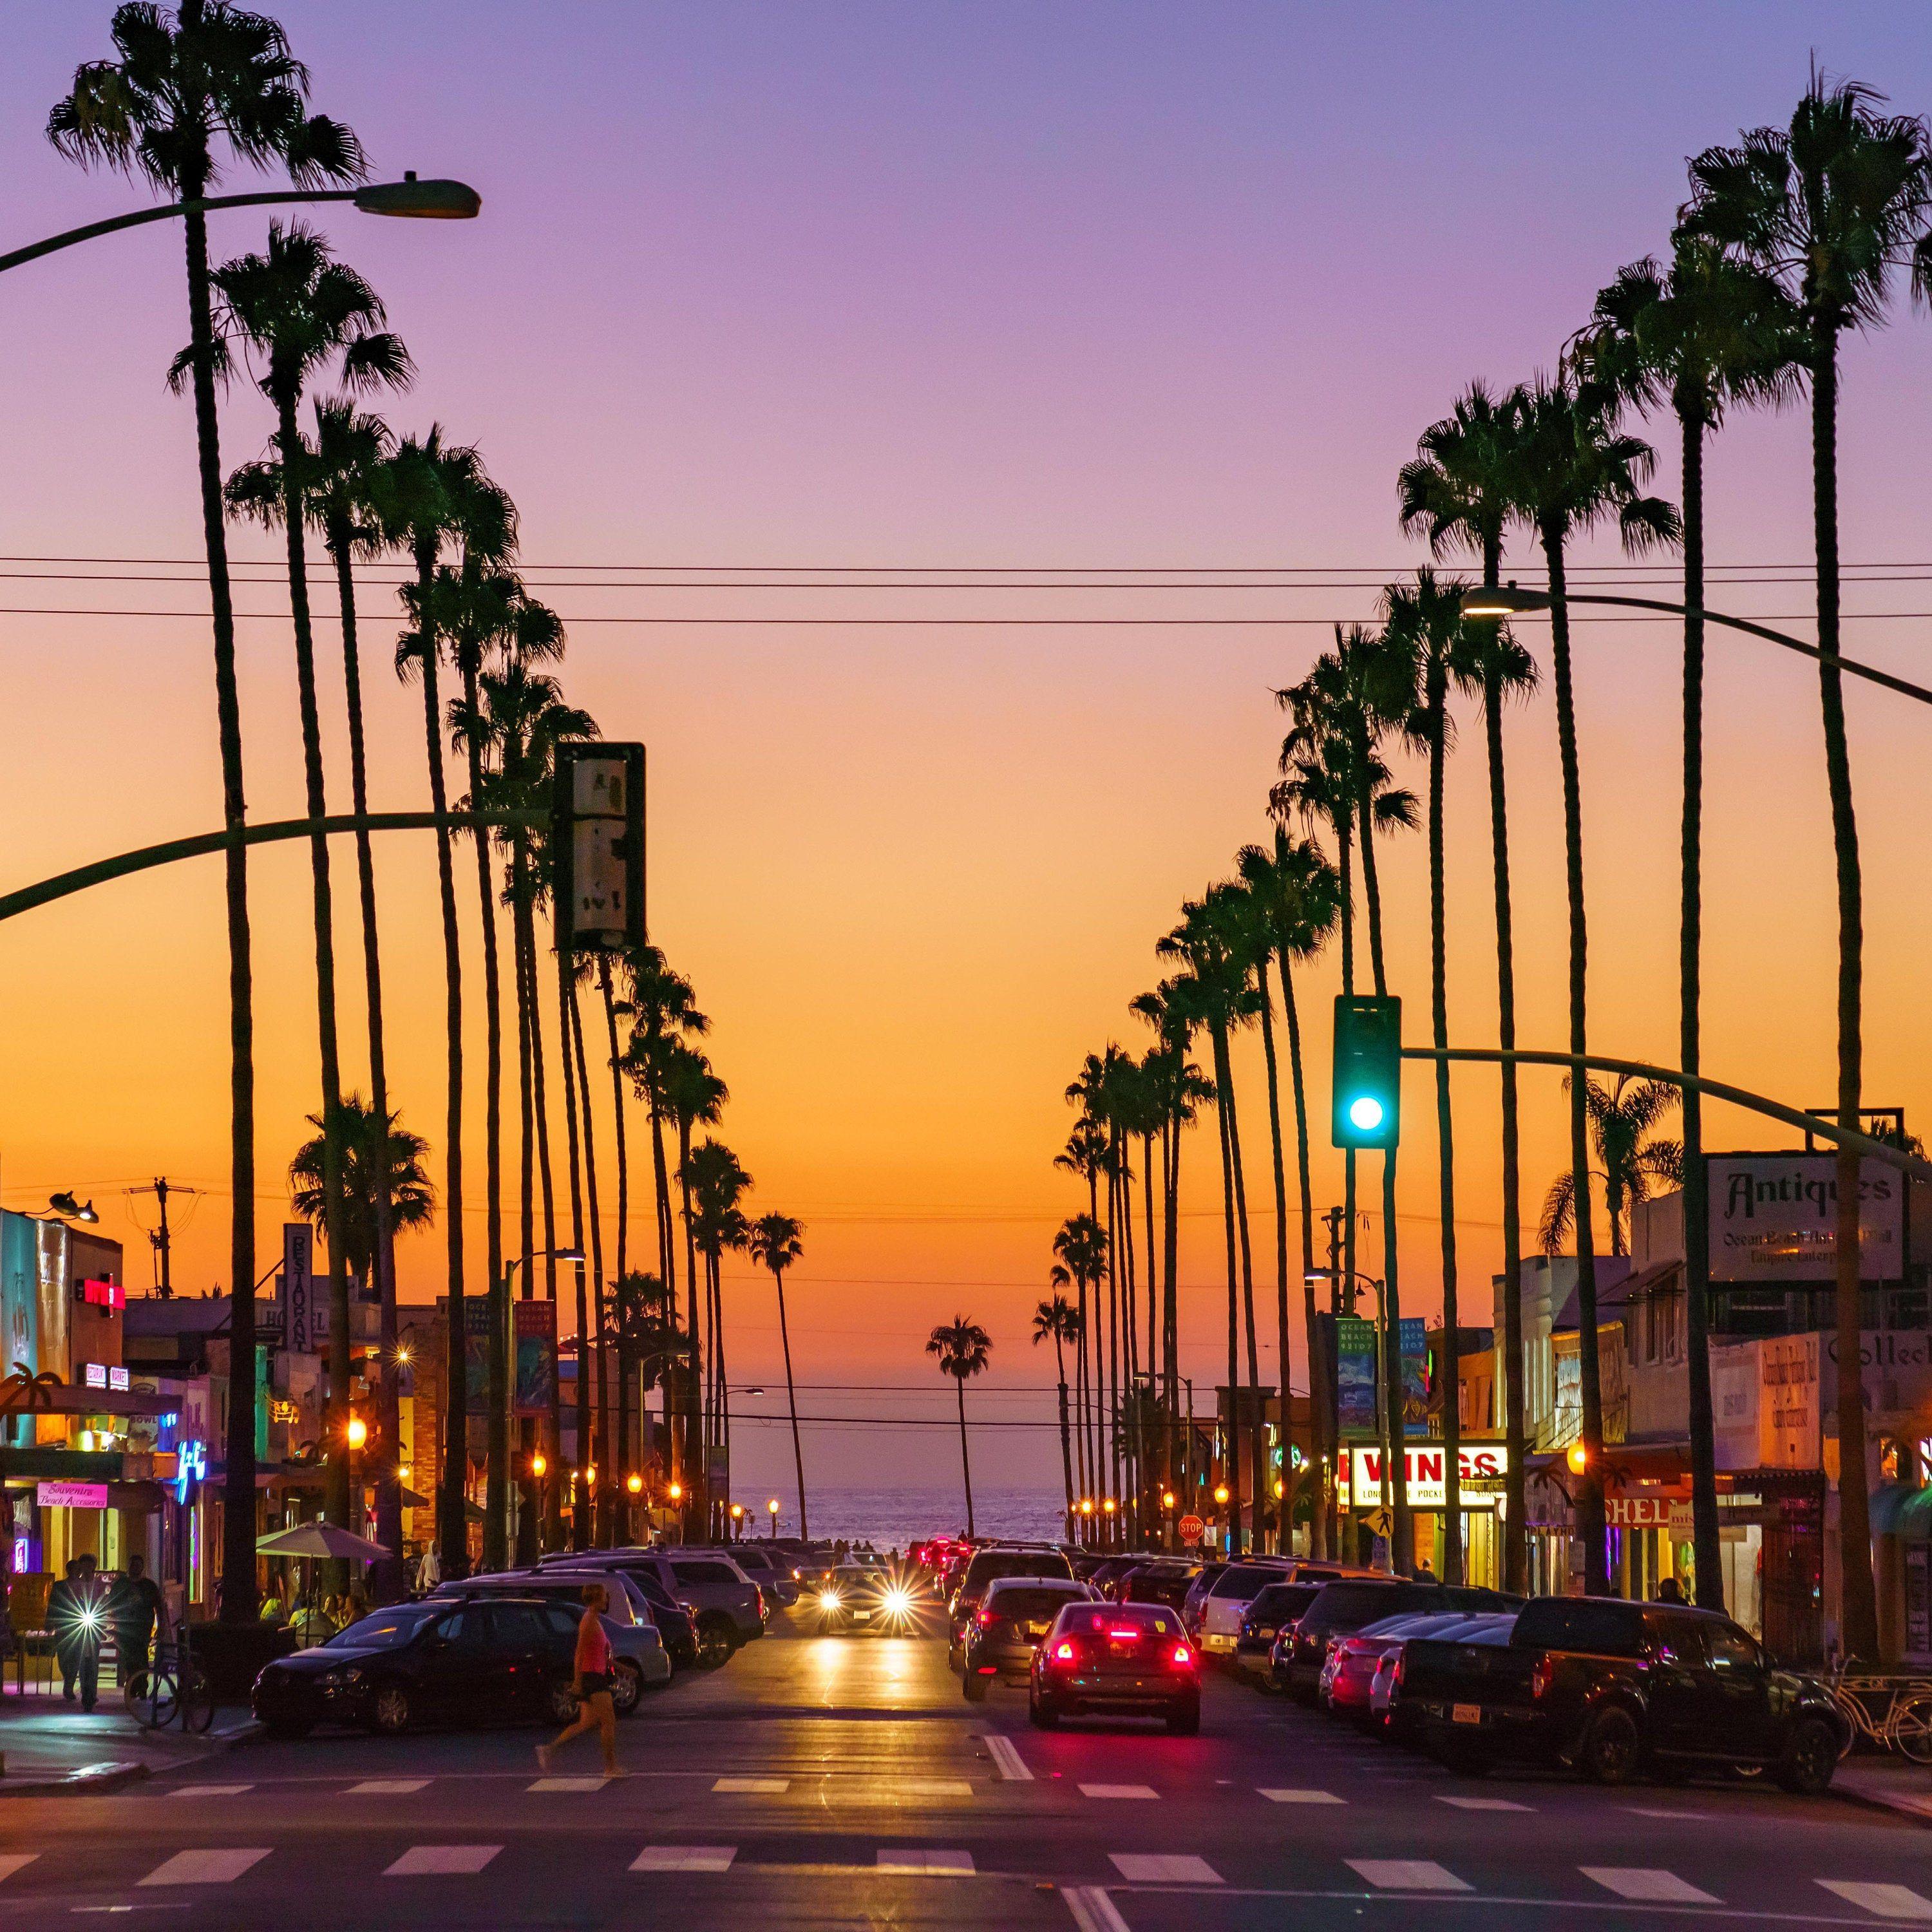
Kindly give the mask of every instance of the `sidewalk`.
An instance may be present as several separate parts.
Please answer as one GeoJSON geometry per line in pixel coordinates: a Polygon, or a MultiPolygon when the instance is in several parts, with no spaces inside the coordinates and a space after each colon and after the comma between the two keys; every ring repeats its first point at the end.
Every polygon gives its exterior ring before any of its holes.
{"type": "Polygon", "coordinates": [[[1857,1803],[1909,1816],[1923,1823],[1932,1823],[1932,1767],[1914,1765],[1894,1755],[1859,1752],[1842,1762],[1832,1786],[1834,1792],[1857,1803]]]}
{"type": "Polygon", "coordinates": [[[158,1771],[213,1756],[255,1735],[257,1729],[245,1708],[232,1707],[218,1711],[212,1730],[206,1736],[188,1736],[176,1728],[158,1732],[142,1728],[116,1691],[105,1693],[94,1713],[87,1714],[58,1697],[0,1696],[0,1796],[41,1795],[51,1790],[108,1790],[158,1771]]]}

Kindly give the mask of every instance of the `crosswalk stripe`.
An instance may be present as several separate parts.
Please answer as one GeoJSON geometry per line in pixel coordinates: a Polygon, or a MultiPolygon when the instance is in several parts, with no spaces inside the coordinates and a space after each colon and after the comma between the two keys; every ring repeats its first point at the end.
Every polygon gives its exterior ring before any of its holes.
{"type": "Polygon", "coordinates": [[[140,1882],[143,1887],[172,1885],[224,1883],[232,1882],[268,1855],[268,1849],[226,1849],[182,1850],[165,1861],[140,1882]]]}
{"type": "Polygon", "coordinates": [[[231,1796],[245,1793],[254,1787],[248,1783],[230,1784],[195,1784],[174,1787],[164,1795],[174,1798],[202,1798],[231,1796]]]}
{"type": "Polygon", "coordinates": [[[1414,1891],[1467,1891],[1470,1887],[1437,1862],[1425,1860],[1349,1859],[1346,1862],[1366,1882],[1378,1888],[1414,1891]]]}
{"type": "Polygon", "coordinates": [[[1098,1887],[1067,1887],[1060,1893],[1080,1932],[1132,1932],[1130,1928],[1106,1889],[1098,1887]]]}
{"type": "Polygon", "coordinates": [[[1022,1760],[1016,1746],[1009,1738],[997,1735],[988,1735],[984,1739],[988,1754],[1003,1779],[1011,1781],[1033,1781],[1034,1774],[1022,1760]]]}
{"type": "Polygon", "coordinates": [[[1114,1853],[1108,1856],[1124,1880],[1138,1883],[1219,1884],[1223,1882],[1220,1874],[1203,1858],[1190,1855],[1114,1853]]]}
{"type": "Polygon", "coordinates": [[[423,1845],[411,1848],[386,1868],[384,1876],[475,1875],[483,1870],[502,1849],[500,1845],[423,1845]]]}
{"type": "Polygon", "coordinates": [[[790,1779],[786,1778],[761,1778],[725,1777],[716,1780],[711,1788],[714,1793],[782,1793],[789,1790],[790,1779]]]}
{"type": "Polygon", "coordinates": [[[1117,1784],[1081,1783],[1078,1787],[1083,1795],[1098,1799],[1120,1799],[1123,1800],[1154,1799],[1158,1796],[1152,1786],[1143,1784],[1117,1784]]]}
{"type": "Polygon", "coordinates": [[[1312,1790],[1258,1787],[1259,1795],[1272,1802],[1289,1804],[1340,1805],[1348,1802],[1339,1796],[1324,1790],[1312,1790]]]}
{"type": "Polygon", "coordinates": [[[0,1882],[28,1864],[32,1863],[38,1855],[34,1852],[0,1854],[0,1882]]]}
{"type": "Polygon", "coordinates": [[[527,1790],[531,1792],[593,1792],[602,1790],[610,1780],[604,1776],[561,1776],[541,1778],[529,1784],[527,1790]]]}
{"type": "Polygon", "coordinates": [[[1450,1807],[1473,1811],[1526,1813],[1533,1810],[1534,1808],[1515,1801],[1496,1798],[1438,1794],[1436,1801],[1450,1807]]]}
{"type": "Polygon", "coordinates": [[[974,1786],[969,1780],[916,1780],[898,1782],[892,1788],[901,1795],[968,1800],[974,1796],[974,1786]]]}
{"type": "Polygon", "coordinates": [[[722,1872],[730,1868],[736,1855],[736,1846],[684,1846],[662,1845],[646,1846],[628,1868],[632,1871],[722,1872]]]}
{"type": "Polygon", "coordinates": [[[1712,1904],[1719,1902],[1716,1898],[1664,1870],[1652,1868],[1580,1867],[1582,1875],[1596,1884],[1625,1899],[1640,1902],[1712,1904]]]}
{"type": "Polygon", "coordinates": [[[877,1854],[877,1869],[882,1874],[932,1875],[971,1875],[976,1870],[970,1852],[961,1850],[881,1849],[877,1854]]]}
{"type": "Polygon", "coordinates": [[[1822,1887],[1877,1917],[1889,1919],[1920,1922],[1932,1922],[1932,1901],[1905,1886],[1892,1883],[1822,1880],[1817,1881],[1822,1887]]]}
{"type": "Polygon", "coordinates": [[[344,1795],[364,1796],[400,1796],[412,1794],[425,1789],[430,1782],[428,1778],[366,1780],[350,1786],[344,1795]]]}

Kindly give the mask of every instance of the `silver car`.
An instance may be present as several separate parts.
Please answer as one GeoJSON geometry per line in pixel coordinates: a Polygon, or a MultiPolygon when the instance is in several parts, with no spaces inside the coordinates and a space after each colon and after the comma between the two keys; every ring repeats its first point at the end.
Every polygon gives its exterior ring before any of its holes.
{"type": "Polygon", "coordinates": [[[574,1571],[554,1566],[537,1571],[495,1574],[440,1585],[431,1594],[443,1600],[496,1594],[582,1606],[584,1589],[592,1584],[605,1588],[609,1600],[604,1621],[613,1657],[612,1703],[620,1716],[629,1716],[638,1708],[644,1690],[668,1682],[673,1672],[670,1660],[643,1600],[622,1576],[598,1570],[574,1571]]]}

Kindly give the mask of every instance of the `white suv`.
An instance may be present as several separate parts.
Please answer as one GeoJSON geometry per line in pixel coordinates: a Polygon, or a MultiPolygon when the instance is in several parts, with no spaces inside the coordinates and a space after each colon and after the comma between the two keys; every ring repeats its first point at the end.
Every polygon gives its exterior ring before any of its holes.
{"type": "Polygon", "coordinates": [[[1205,1654],[1232,1658],[1236,1652],[1242,1619],[1250,1604],[1268,1586],[1290,1580],[1290,1566],[1286,1561],[1248,1561],[1232,1564],[1216,1580],[1202,1602],[1196,1639],[1198,1648],[1205,1654]]]}

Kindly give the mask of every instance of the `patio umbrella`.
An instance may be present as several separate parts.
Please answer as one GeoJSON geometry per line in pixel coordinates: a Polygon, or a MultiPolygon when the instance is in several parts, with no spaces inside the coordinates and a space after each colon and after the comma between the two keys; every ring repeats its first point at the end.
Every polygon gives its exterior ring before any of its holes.
{"type": "Polygon", "coordinates": [[[314,1558],[346,1558],[368,1563],[386,1558],[392,1554],[386,1546],[354,1534],[342,1526],[325,1521],[310,1521],[257,1538],[257,1553],[266,1556],[314,1558]]]}

